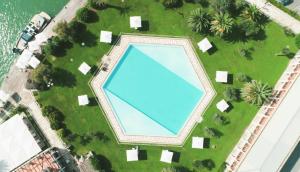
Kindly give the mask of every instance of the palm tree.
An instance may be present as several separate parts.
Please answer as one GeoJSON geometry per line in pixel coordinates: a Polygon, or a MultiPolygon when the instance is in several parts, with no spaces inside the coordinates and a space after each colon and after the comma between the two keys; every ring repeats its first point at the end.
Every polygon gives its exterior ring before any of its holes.
{"type": "Polygon", "coordinates": [[[254,80],[253,80],[250,82],[245,84],[241,91],[241,96],[246,102],[260,106],[265,102],[266,102],[270,101],[272,93],[272,88],[267,85],[268,84],[263,84],[262,82],[254,80]]]}
{"type": "Polygon", "coordinates": [[[193,31],[201,33],[200,32],[208,31],[207,30],[210,25],[210,18],[209,14],[203,11],[199,8],[194,10],[193,10],[187,20],[188,26],[192,28],[193,31]]]}
{"type": "Polygon", "coordinates": [[[241,16],[247,20],[250,20],[254,22],[258,23],[262,22],[263,16],[263,15],[257,7],[253,5],[248,6],[244,11],[243,11],[241,15],[243,15],[241,16]]]}
{"type": "Polygon", "coordinates": [[[231,32],[234,24],[234,20],[226,13],[220,13],[215,15],[211,23],[211,28],[209,29],[217,35],[221,36],[221,37],[231,32]]]}
{"type": "Polygon", "coordinates": [[[108,3],[109,0],[92,0],[91,3],[92,1],[92,6],[99,8],[105,8],[108,3]]]}

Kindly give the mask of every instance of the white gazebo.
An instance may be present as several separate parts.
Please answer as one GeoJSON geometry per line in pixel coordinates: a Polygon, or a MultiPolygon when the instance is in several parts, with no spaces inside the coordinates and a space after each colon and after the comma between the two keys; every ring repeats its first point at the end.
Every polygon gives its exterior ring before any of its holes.
{"type": "Polygon", "coordinates": [[[132,148],[134,149],[126,150],[127,161],[138,161],[138,149],[132,148]]]}
{"type": "Polygon", "coordinates": [[[38,59],[34,56],[32,56],[29,61],[28,64],[30,66],[35,69],[36,68],[37,68],[40,63],[40,60],[38,59]]]}
{"type": "Polygon", "coordinates": [[[226,71],[216,71],[216,79],[215,77],[216,82],[225,83],[229,82],[228,81],[228,72],[226,71]]]}
{"type": "Polygon", "coordinates": [[[78,69],[81,73],[85,75],[89,72],[91,68],[87,63],[83,62],[79,67],[78,69]]]}
{"type": "Polygon", "coordinates": [[[10,96],[10,95],[5,92],[2,90],[0,90],[0,100],[5,103],[6,102],[7,102],[10,96]]]}
{"type": "Polygon", "coordinates": [[[204,138],[202,137],[193,137],[192,140],[192,148],[199,149],[203,149],[204,147],[204,138]]]}
{"type": "Polygon", "coordinates": [[[108,31],[101,31],[100,36],[100,42],[107,43],[111,43],[112,41],[112,32],[108,31]]]}
{"type": "Polygon", "coordinates": [[[80,95],[82,96],[78,96],[78,102],[80,106],[84,106],[89,104],[89,100],[87,95],[80,95]]]}
{"type": "Polygon", "coordinates": [[[175,153],[172,152],[167,150],[163,150],[161,156],[160,160],[161,162],[172,163],[173,154],[175,153]]]}
{"type": "Polygon", "coordinates": [[[226,111],[229,107],[228,103],[223,99],[224,100],[219,101],[216,105],[217,109],[218,109],[222,112],[226,111]]]}
{"type": "Polygon", "coordinates": [[[137,29],[142,27],[142,23],[141,16],[131,16],[130,19],[130,28],[132,28],[137,29]]]}
{"type": "Polygon", "coordinates": [[[205,38],[199,42],[198,45],[199,48],[203,53],[207,51],[211,48],[212,48],[212,45],[207,38],[205,38]]]}

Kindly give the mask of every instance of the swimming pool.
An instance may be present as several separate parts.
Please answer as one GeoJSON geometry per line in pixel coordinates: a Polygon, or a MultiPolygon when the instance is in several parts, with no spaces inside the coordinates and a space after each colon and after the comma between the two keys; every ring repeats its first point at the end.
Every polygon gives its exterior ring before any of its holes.
{"type": "Polygon", "coordinates": [[[189,59],[183,46],[177,45],[144,44],[140,43],[133,43],[128,45],[126,50],[106,80],[102,87],[115,115],[122,127],[124,133],[128,135],[158,136],[176,137],[205,93],[200,81],[189,59]]]}

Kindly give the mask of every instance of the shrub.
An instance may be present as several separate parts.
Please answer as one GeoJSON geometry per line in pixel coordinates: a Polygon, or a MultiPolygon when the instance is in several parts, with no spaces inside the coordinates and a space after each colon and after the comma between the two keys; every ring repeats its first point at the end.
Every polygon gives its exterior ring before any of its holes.
{"type": "Polygon", "coordinates": [[[216,137],[214,138],[219,138],[219,134],[216,132],[218,131],[212,128],[206,127],[204,129],[204,134],[208,137],[213,138],[216,137]]]}
{"type": "Polygon", "coordinates": [[[231,87],[227,87],[223,93],[224,96],[227,101],[235,101],[239,100],[239,90],[231,87]]]}
{"type": "Polygon", "coordinates": [[[298,48],[300,48],[300,34],[298,34],[295,39],[295,43],[298,48]]]}
{"type": "MultiPolygon", "coordinates": [[[[46,106],[42,108],[42,112],[44,116],[48,117],[50,124],[51,128],[55,130],[56,130],[60,129],[64,127],[64,122],[63,124],[64,117],[63,113],[55,107],[53,106],[46,106]]],[[[62,131],[65,132],[60,134],[65,134],[68,132],[66,131],[62,131]]]]}
{"type": "Polygon", "coordinates": [[[225,125],[229,123],[228,119],[224,116],[222,116],[224,115],[214,114],[213,118],[214,122],[218,125],[225,125]]]}
{"type": "Polygon", "coordinates": [[[98,9],[103,9],[107,7],[108,1],[109,0],[90,0],[90,3],[91,7],[98,9]]]}
{"type": "Polygon", "coordinates": [[[250,82],[250,77],[243,73],[237,73],[236,75],[236,79],[240,82],[250,82]]]}
{"type": "Polygon", "coordinates": [[[78,20],[85,22],[89,22],[91,20],[92,16],[92,12],[86,7],[80,9],[76,12],[76,16],[78,20]]]}
{"type": "Polygon", "coordinates": [[[181,6],[182,4],[182,0],[162,0],[162,4],[163,4],[165,8],[177,8],[181,6]]]}
{"type": "Polygon", "coordinates": [[[204,171],[206,169],[210,171],[211,170],[215,167],[215,164],[213,160],[209,159],[204,159],[206,160],[194,160],[192,166],[193,164],[193,168],[197,171],[204,171]]]}
{"type": "Polygon", "coordinates": [[[294,32],[290,29],[286,27],[284,27],[284,31],[285,35],[291,37],[295,37],[295,36],[294,32]]]}
{"type": "Polygon", "coordinates": [[[161,172],[180,172],[178,169],[172,166],[171,167],[167,167],[163,168],[161,172]]]}

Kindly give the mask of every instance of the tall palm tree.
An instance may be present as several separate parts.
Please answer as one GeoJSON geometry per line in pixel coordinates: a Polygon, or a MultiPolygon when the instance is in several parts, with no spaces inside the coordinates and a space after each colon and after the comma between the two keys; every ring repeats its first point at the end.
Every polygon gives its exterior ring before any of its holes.
{"type": "Polygon", "coordinates": [[[242,12],[241,16],[242,14],[242,17],[248,20],[250,20],[254,22],[259,23],[262,21],[263,17],[263,15],[258,8],[254,5],[250,5],[242,12]]]}
{"type": "Polygon", "coordinates": [[[210,18],[209,14],[203,11],[199,8],[194,10],[193,10],[187,20],[188,26],[192,28],[193,31],[201,33],[200,32],[208,31],[207,30],[210,25],[210,18]]]}
{"type": "Polygon", "coordinates": [[[265,102],[266,102],[270,101],[272,93],[272,88],[267,85],[268,84],[263,84],[262,82],[254,80],[253,80],[250,82],[245,84],[244,86],[241,90],[241,96],[246,102],[260,106],[265,102]]]}
{"type": "Polygon", "coordinates": [[[234,24],[234,20],[226,13],[219,13],[214,16],[212,21],[211,22],[211,26],[210,30],[216,34],[217,35],[221,36],[221,37],[231,32],[234,24]]]}

